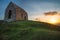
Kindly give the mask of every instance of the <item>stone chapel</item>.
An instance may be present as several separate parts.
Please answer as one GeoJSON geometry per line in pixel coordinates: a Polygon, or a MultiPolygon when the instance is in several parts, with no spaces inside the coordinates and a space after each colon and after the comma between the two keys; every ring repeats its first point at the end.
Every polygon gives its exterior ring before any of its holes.
{"type": "Polygon", "coordinates": [[[10,2],[5,11],[5,15],[4,20],[7,21],[15,21],[24,20],[28,20],[28,15],[26,11],[12,2],[10,2]]]}

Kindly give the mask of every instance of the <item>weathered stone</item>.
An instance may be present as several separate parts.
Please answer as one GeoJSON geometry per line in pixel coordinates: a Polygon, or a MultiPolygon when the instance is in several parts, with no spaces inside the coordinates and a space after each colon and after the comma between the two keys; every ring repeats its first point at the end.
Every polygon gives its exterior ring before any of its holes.
{"type": "Polygon", "coordinates": [[[11,1],[5,11],[5,16],[4,20],[7,21],[11,21],[24,20],[28,20],[28,16],[26,11],[12,2],[11,1]]]}

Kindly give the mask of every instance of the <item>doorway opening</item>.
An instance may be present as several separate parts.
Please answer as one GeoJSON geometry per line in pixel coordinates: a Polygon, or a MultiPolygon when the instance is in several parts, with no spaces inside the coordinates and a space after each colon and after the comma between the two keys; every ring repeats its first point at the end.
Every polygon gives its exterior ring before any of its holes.
{"type": "Polygon", "coordinates": [[[8,19],[11,19],[12,13],[11,9],[10,11],[9,9],[8,15],[8,19]]]}

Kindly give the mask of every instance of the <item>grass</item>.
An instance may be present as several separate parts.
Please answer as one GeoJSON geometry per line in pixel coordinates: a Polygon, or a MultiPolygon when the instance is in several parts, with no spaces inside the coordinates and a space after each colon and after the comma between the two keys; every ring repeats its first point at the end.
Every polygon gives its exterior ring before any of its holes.
{"type": "Polygon", "coordinates": [[[6,22],[0,23],[0,40],[60,40],[60,31],[58,31],[60,28],[57,27],[57,26],[46,23],[42,22],[30,21],[16,21],[14,22],[7,22],[9,23],[6,22]]]}

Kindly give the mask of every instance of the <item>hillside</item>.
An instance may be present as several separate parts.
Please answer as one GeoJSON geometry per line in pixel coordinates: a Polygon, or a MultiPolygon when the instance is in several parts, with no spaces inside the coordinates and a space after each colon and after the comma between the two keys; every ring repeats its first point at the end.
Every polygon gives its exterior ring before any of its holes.
{"type": "Polygon", "coordinates": [[[42,22],[30,21],[16,21],[12,22],[0,22],[0,40],[60,40],[60,30],[59,32],[60,28],[57,26],[46,23],[42,22]]]}

